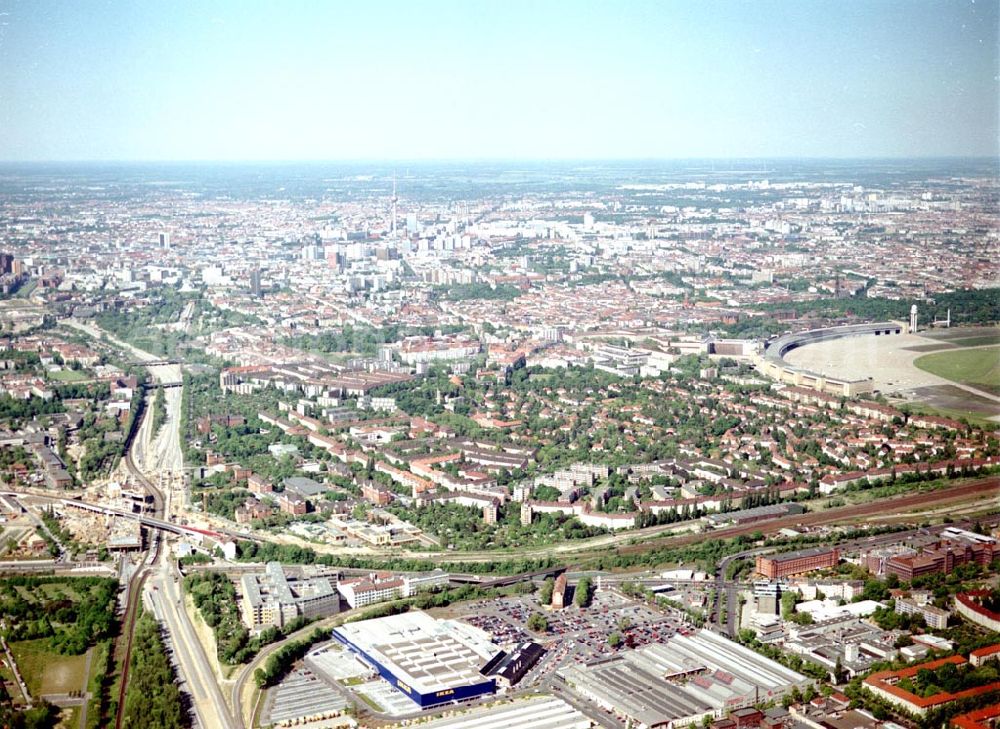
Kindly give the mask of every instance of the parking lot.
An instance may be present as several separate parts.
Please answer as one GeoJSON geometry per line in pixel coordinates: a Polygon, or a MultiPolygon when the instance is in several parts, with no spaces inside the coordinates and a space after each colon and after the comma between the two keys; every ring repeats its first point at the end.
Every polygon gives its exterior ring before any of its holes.
{"type": "Polygon", "coordinates": [[[524,688],[540,684],[562,665],[573,663],[585,663],[608,656],[627,647],[637,647],[665,640],[690,627],[683,616],[674,611],[661,611],[610,590],[603,590],[595,593],[590,606],[581,609],[573,605],[558,611],[543,607],[533,595],[482,600],[464,606],[459,618],[491,633],[498,645],[505,646],[531,639],[542,644],[548,651],[517,688],[524,688]],[[548,621],[548,631],[542,635],[527,628],[528,618],[535,613],[542,613],[548,621]],[[609,645],[608,638],[613,632],[622,636],[621,646],[616,649],[609,645]]]}
{"type": "Polygon", "coordinates": [[[463,618],[464,621],[493,635],[495,642],[499,645],[525,642],[533,638],[527,631],[515,626],[506,618],[493,614],[485,615],[470,615],[463,618]]]}
{"type": "MultiPolygon", "coordinates": [[[[554,610],[540,604],[535,594],[484,600],[453,606],[451,615],[491,634],[498,649],[507,649],[531,639],[545,646],[546,653],[514,689],[515,693],[527,690],[558,690],[563,684],[551,681],[556,670],[563,666],[588,663],[626,649],[664,641],[677,634],[691,629],[683,613],[667,608],[661,609],[627,597],[615,590],[605,589],[595,593],[590,606],[581,608],[571,605],[561,610],[554,610]],[[549,628],[544,634],[527,629],[528,619],[535,613],[544,614],[549,628]],[[609,645],[608,638],[613,632],[622,635],[621,645],[615,649],[609,645]]],[[[334,643],[329,643],[308,654],[301,669],[296,671],[274,691],[265,712],[272,720],[291,719],[343,706],[344,699],[334,685],[339,684],[363,700],[375,711],[396,716],[412,715],[418,709],[407,696],[380,678],[351,652],[334,643]]],[[[616,725],[610,716],[596,715],[592,706],[577,705],[605,724],[616,725]]],[[[574,697],[566,696],[575,705],[574,697]]]]}
{"type": "Polygon", "coordinates": [[[301,718],[325,715],[332,716],[346,707],[347,703],[343,696],[307,668],[299,668],[294,671],[276,687],[269,691],[263,714],[263,724],[274,724],[284,721],[294,721],[301,718]]]}

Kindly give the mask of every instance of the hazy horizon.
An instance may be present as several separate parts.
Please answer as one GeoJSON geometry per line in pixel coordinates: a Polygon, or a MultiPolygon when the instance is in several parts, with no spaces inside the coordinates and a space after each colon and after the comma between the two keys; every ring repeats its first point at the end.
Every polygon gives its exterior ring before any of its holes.
{"type": "Polygon", "coordinates": [[[369,4],[237,2],[107,3],[0,0],[0,159],[12,162],[41,161],[243,162],[476,160],[827,159],[996,157],[998,133],[998,9],[996,3],[918,1],[793,2],[789,0],[613,3],[554,0],[545,3],[381,2],[369,4]]]}
{"type": "Polygon", "coordinates": [[[799,163],[822,162],[939,162],[955,161],[1000,163],[998,156],[985,154],[962,155],[858,156],[812,156],[790,155],[786,156],[680,157],[506,157],[465,157],[409,158],[369,157],[260,159],[196,158],[159,159],[155,158],[65,159],[0,159],[0,165],[8,166],[25,165],[215,165],[310,165],[401,164],[420,165],[443,164],[509,164],[530,163],[534,164],[601,163],[683,163],[696,162],[719,163],[751,163],[792,162],[799,163]]]}

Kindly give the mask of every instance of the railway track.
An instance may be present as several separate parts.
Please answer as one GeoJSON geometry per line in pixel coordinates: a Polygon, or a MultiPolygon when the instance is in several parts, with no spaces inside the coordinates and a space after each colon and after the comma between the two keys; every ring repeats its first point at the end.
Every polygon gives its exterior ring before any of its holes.
{"type": "Polygon", "coordinates": [[[751,534],[755,532],[772,533],[784,528],[827,525],[848,522],[859,518],[888,515],[917,507],[946,505],[953,502],[961,502],[980,495],[995,495],[1000,493],[1000,476],[988,476],[971,482],[939,490],[918,493],[857,505],[841,507],[795,515],[739,526],[723,528],[707,533],[668,536],[637,544],[623,546],[613,551],[620,554],[631,554],[645,552],[657,546],[671,547],[676,546],[685,546],[710,539],[727,539],[751,534]]]}
{"type": "MultiPolygon", "coordinates": [[[[141,604],[142,587],[149,573],[149,567],[159,559],[162,539],[157,532],[149,529],[151,544],[139,566],[130,578],[127,588],[127,597],[117,649],[123,651],[121,675],[115,721],[115,729],[121,729],[124,720],[125,698],[127,693],[135,625],[141,604]],[[123,650],[121,646],[121,640],[125,641],[123,650]]],[[[149,414],[144,406],[133,422],[133,426],[126,441],[125,462],[126,468],[132,477],[153,499],[153,510],[155,518],[162,518],[164,510],[164,500],[162,492],[150,482],[136,465],[132,454],[136,437],[142,422],[149,414]]]]}

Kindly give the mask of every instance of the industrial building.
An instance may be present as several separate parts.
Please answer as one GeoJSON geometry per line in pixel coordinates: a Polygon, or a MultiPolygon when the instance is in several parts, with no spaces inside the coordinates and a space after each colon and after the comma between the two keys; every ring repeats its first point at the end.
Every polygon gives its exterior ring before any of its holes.
{"type": "Polygon", "coordinates": [[[632,654],[627,653],[584,666],[573,665],[560,669],[558,673],[574,691],[606,710],[623,714],[630,720],[649,729],[668,729],[699,722],[705,717],[712,717],[714,713],[710,705],[676,685],[662,680],[660,676],[645,669],[629,660],[632,654]]]}
{"type": "Polygon", "coordinates": [[[546,652],[542,646],[532,641],[528,641],[517,645],[510,653],[501,650],[481,671],[484,675],[494,678],[502,689],[510,688],[517,684],[532,668],[546,652]]]}
{"type": "Polygon", "coordinates": [[[269,562],[263,574],[248,574],[241,577],[241,610],[243,621],[250,630],[261,630],[267,627],[280,627],[297,617],[316,618],[339,612],[340,597],[333,585],[331,578],[321,577],[289,582],[279,562],[269,562]]]}
{"type": "Polygon", "coordinates": [[[894,660],[899,653],[894,646],[895,636],[873,624],[851,615],[844,615],[818,624],[793,627],[784,642],[784,650],[824,667],[833,673],[839,663],[841,668],[850,677],[866,672],[874,662],[894,660]]]}
{"type": "Polygon", "coordinates": [[[840,556],[838,548],[829,548],[821,547],[811,549],[772,555],[758,555],[756,559],[755,571],[765,577],[772,580],[784,577],[803,573],[818,569],[832,568],[838,564],[840,556]]]}
{"type": "Polygon", "coordinates": [[[641,726],[670,729],[701,721],[705,717],[721,717],[730,711],[778,698],[797,687],[802,688],[809,683],[807,678],[734,642],[709,631],[703,630],[691,636],[678,635],[661,644],[653,644],[584,666],[569,666],[556,673],[576,692],[603,707],[621,713],[641,726]]]}
{"type": "Polygon", "coordinates": [[[791,502],[776,504],[729,512],[722,512],[707,515],[704,519],[710,526],[717,527],[728,525],[742,525],[776,518],[784,516],[801,514],[805,512],[805,508],[800,504],[791,502]]]}
{"type": "Polygon", "coordinates": [[[141,549],[143,543],[140,523],[133,520],[113,516],[107,541],[107,549],[114,551],[136,551],[141,549]]]}
{"type": "Polygon", "coordinates": [[[485,676],[482,671],[497,656],[498,650],[487,633],[475,627],[457,621],[437,620],[420,610],[397,615],[346,624],[333,630],[333,636],[378,672],[380,676],[422,708],[470,699],[496,692],[496,680],[485,676]]]}
{"type": "Polygon", "coordinates": [[[471,726],[480,729],[510,729],[514,727],[530,727],[534,729],[589,729],[594,726],[594,722],[582,713],[559,698],[543,696],[524,701],[483,709],[476,709],[464,714],[437,719],[421,725],[425,729],[466,729],[471,726]]]}

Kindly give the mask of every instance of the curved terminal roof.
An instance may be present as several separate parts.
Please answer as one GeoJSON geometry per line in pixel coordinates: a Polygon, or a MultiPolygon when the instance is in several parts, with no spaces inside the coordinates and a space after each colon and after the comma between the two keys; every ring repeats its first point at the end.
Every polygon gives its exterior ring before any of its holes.
{"type": "Polygon", "coordinates": [[[784,360],[784,356],[790,351],[799,347],[820,342],[855,336],[871,336],[902,332],[903,325],[897,322],[876,322],[867,324],[849,325],[808,330],[784,335],[768,344],[765,351],[764,359],[783,368],[799,372],[814,377],[825,377],[829,376],[792,365],[784,360]]]}

